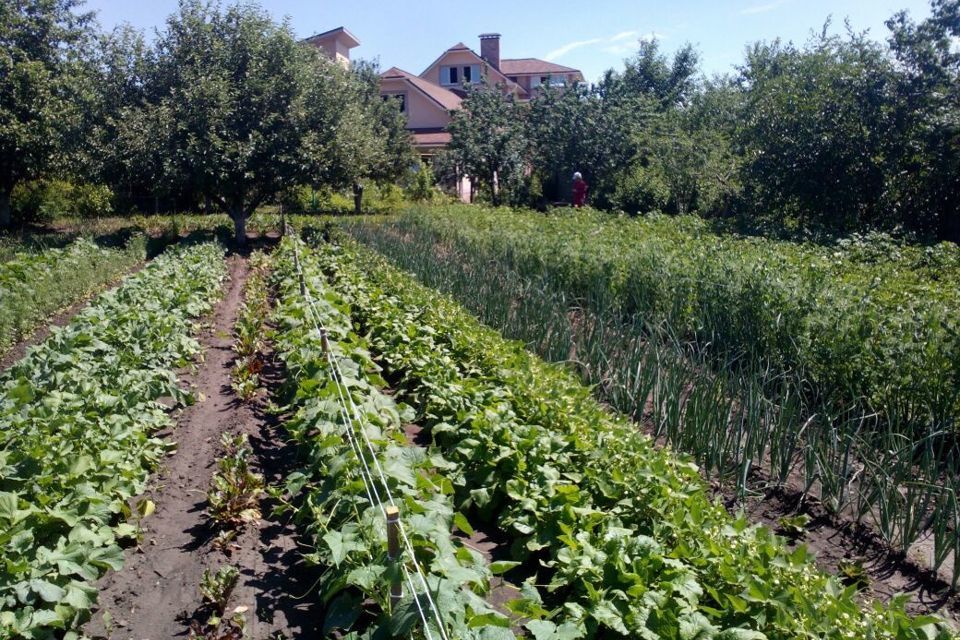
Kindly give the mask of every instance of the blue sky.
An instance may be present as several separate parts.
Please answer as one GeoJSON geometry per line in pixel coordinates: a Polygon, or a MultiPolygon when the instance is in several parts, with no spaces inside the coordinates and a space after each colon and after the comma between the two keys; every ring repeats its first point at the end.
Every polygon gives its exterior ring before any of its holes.
{"type": "MultiPolygon", "coordinates": [[[[885,20],[900,9],[907,9],[916,20],[929,16],[928,0],[676,0],[671,3],[653,0],[604,0],[568,1],[490,0],[466,3],[453,0],[348,0],[330,1],[262,0],[261,4],[278,19],[288,17],[297,35],[305,37],[343,24],[363,42],[353,56],[379,60],[383,69],[394,65],[419,74],[444,50],[460,40],[478,51],[478,34],[490,31],[502,33],[502,57],[540,57],[581,69],[589,81],[598,79],[607,68],[622,68],[622,60],[636,50],[638,38],[657,37],[668,52],[690,42],[700,51],[703,71],[709,74],[729,71],[742,60],[746,44],[776,38],[804,42],[812,30],[819,32],[827,16],[833,16],[834,29],[842,29],[845,17],[857,31],[868,30],[875,39],[886,38],[885,20]]],[[[177,7],[177,0],[89,0],[86,8],[98,11],[100,23],[107,28],[126,22],[152,33],[177,7]]]]}

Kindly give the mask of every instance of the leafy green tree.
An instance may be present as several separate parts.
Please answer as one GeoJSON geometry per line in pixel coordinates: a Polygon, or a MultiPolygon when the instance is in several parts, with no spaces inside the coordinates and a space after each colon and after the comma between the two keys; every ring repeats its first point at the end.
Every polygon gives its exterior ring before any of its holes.
{"type": "Polygon", "coordinates": [[[128,206],[144,197],[151,198],[154,211],[159,210],[160,199],[174,198],[188,181],[176,161],[173,113],[170,104],[162,101],[162,88],[156,77],[158,69],[154,52],[147,44],[142,33],[125,25],[101,36],[96,61],[98,93],[95,108],[91,110],[89,156],[86,163],[90,174],[97,182],[111,185],[118,197],[128,206]]]}
{"type": "Polygon", "coordinates": [[[829,35],[826,28],[803,49],[779,42],[755,44],[749,51],[739,77],[745,97],[738,137],[743,148],[745,196],[757,213],[774,212],[794,218],[798,227],[817,226],[843,232],[881,224],[884,212],[881,206],[885,182],[885,131],[889,130],[891,79],[892,68],[881,46],[859,34],[849,33],[847,38],[829,35]]]}
{"type": "Polygon", "coordinates": [[[921,234],[960,242],[960,105],[960,16],[960,0],[932,0],[931,16],[920,23],[914,23],[905,12],[900,12],[886,23],[891,32],[889,44],[901,70],[896,83],[894,135],[887,137],[894,146],[889,152],[892,158],[889,206],[898,218],[921,234]]]}
{"type": "Polygon", "coordinates": [[[696,93],[698,88],[697,79],[699,56],[689,43],[675,52],[671,61],[661,52],[659,40],[640,40],[638,53],[626,61],[625,69],[610,86],[609,94],[634,97],[645,96],[654,100],[665,110],[687,105],[696,93]]]}
{"type": "Polygon", "coordinates": [[[22,181],[42,177],[60,164],[76,143],[82,112],[80,94],[89,84],[84,83],[86,50],[91,36],[91,14],[76,13],[81,0],[4,0],[0,5],[0,229],[11,226],[10,196],[15,186],[22,181]]]}
{"type": "Polygon", "coordinates": [[[167,130],[153,132],[164,135],[170,158],[166,172],[184,176],[196,191],[214,199],[233,219],[237,244],[245,244],[246,221],[260,205],[274,197],[283,187],[293,181],[300,166],[302,116],[303,48],[297,43],[288,24],[276,24],[265,11],[252,5],[237,5],[226,8],[194,0],[182,0],[179,12],[170,17],[156,44],[152,93],[159,99],[149,107],[165,117],[146,119],[171,125],[167,130]]]}
{"type": "Polygon", "coordinates": [[[532,101],[526,124],[526,134],[531,148],[530,159],[535,171],[539,175],[547,198],[569,200],[571,196],[572,174],[579,170],[591,186],[592,202],[603,205],[610,202],[609,196],[620,170],[632,162],[636,152],[635,140],[630,132],[647,118],[649,110],[638,104],[628,104],[623,100],[604,99],[601,88],[582,87],[547,88],[532,101]]]}
{"type": "Polygon", "coordinates": [[[513,192],[522,182],[527,145],[524,130],[525,108],[517,103],[512,96],[506,96],[500,87],[481,83],[470,88],[460,110],[454,112],[448,128],[452,138],[448,148],[450,156],[463,172],[488,189],[493,203],[498,207],[504,200],[504,195],[513,192]]]}
{"type": "Polygon", "coordinates": [[[359,62],[354,64],[351,71],[342,73],[339,82],[315,87],[317,101],[307,100],[311,145],[312,181],[336,188],[351,188],[354,194],[355,214],[362,212],[363,181],[372,180],[382,186],[397,181],[409,171],[416,161],[406,123],[395,101],[381,99],[379,91],[379,78],[376,65],[359,62]],[[333,98],[327,107],[319,108],[325,97],[333,98]],[[326,152],[319,156],[315,150],[326,147],[326,152]],[[325,135],[328,141],[324,144],[318,143],[325,135]],[[326,135],[327,130],[335,135],[326,135]]]}

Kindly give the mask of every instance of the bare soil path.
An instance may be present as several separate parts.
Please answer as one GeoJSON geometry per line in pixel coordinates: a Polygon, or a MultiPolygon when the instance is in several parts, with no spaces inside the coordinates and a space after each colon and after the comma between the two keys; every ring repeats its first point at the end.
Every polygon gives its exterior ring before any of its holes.
{"type": "MultiPolygon", "coordinates": [[[[269,499],[260,506],[264,518],[241,533],[229,548],[229,555],[212,545],[217,533],[207,513],[206,494],[221,451],[220,438],[223,432],[247,434],[256,457],[255,470],[263,474],[268,484],[279,483],[296,457],[287,447],[278,421],[265,411],[265,398],[249,404],[242,403],[232,391],[230,373],[234,357],[232,332],[242,300],[249,266],[246,258],[234,254],[228,258],[230,277],[223,297],[201,338],[206,358],[189,380],[199,400],[183,410],[172,433],[162,435],[178,443],[177,451],[169,457],[154,478],[146,496],[156,503],[156,512],[143,521],[144,538],[140,548],[127,550],[124,569],[107,574],[100,582],[100,607],[83,631],[89,636],[103,638],[160,639],[190,636],[190,622],[203,609],[199,588],[204,572],[229,564],[239,567],[241,575],[226,610],[246,606],[247,638],[315,636],[314,620],[321,622],[311,609],[309,591],[316,577],[302,567],[292,525],[272,520],[269,499]]],[[[275,368],[264,376],[278,375],[275,368]]]]}

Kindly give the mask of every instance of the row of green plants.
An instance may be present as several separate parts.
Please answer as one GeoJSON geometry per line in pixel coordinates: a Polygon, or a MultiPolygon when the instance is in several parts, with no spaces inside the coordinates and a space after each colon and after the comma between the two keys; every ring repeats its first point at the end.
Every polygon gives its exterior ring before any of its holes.
{"type": "Polygon", "coordinates": [[[316,545],[306,560],[322,569],[315,596],[325,606],[324,633],[339,633],[343,638],[441,637],[440,624],[451,639],[513,639],[508,618],[492,609],[482,597],[489,591],[492,573],[513,565],[487,565],[483,556],[452,535],[456,529],[470,532],[470,524],[453,506],[453,485],[447,475],[453,465],[438,454],[407,443],[402,426],[414,417],[407,406],[396,403],[388,394],[366,340],[354,332],[349,311],[343,299],[329,288],[315,258],[298,239],[286,238],[273,257],[276,294],[274,345],[286,368],[288,397],[286,429],[304,452],[302,470],[291,475],[286,482],[287,505],[304,533],[316,545]],[[398,561],[389,560],[384,506],[389,505],[392,495],[415,557],[403,550],[398,561]],[[436,619],[414,566],[422,566],[426,584],[442,620],[436,619]],[[403,583],[404,596],[395,606],[390,603],[390,584],[395,581],[403,583]],[[296,254],[304,275],[307,296],[300,291],[296,254]],[[428,617],[424,630],[411,587],[428,617]],[[317,327],[327,330],[329,353],[317,327]]]}
{"type": "Polygon", "coordinates": [[[77,237],[75,233],[49,232],[34,233],[26,232],[24,233],[0,236],[0,264],[20,257],[24,254],[36,254],[52,248],[61,248],[67,245],[77,237]]]}
{"type": "Polygon", "coordinates": [[[30,334],[53,313],[98,291],[146,259],[146,240],[140,236],[134,236],[123,249],[104,248],[87,239],[81,238],[64,248],[50,248],[38,253],[23,252],[0,265],[0,354],[30,334]]]}
{"type": "MultiPolygon", "coordinates": [[[[787,484],[819,499],[832,512],[873,526],[893,548],[906,552],[919,538],[932,534],[935,548],[929,566],[945,570],[954,584],[960,579],[957,487],[960,455],[952,418],[919,423],[909,408],[912,401],[906,388],[902,402],[881,415],[862,401],[853,402],[838,389],[832,398],[824,398],[803,371],[763,357],[717,349],[716,343],[676,334],[668,318],[653,322],[637,311],[625,314],[607,300],[583,299],[571,295],[546,266],[538,271],[516,257],[481,245],[501,242],[491,230],[476,231],[470,218],[463,218],[462,230],[434,228],[448,223],[444,216],[423,217],[347,227],[357,238],[376,248],[425,283],[449,293],[488,324],[525,343],[548,361],[569,363],[596,391],[598,396],[680,450],[690,453],[708,477],[720,480],[742,496],[746,491],[787,484]]],[[[949,288],[937,278],[956,269],[946,245],[933,265],[924,263],[926,252],[908,247],[903,255],[865,243],[849,245],[842,255],[848,271],[869,270],[871,264],[896,262],[932,287],[949,288]]],[[[692,234],[657,220],[639,222],[666,239],[692,234]]],[[[550,224],[586,226],[587,218],[521,219],[531,227],[550,224]]],[[[602,228],[582,242],[613,242],[602,228]]],[[[598,276],[596,285],[602,297],[609,283],[598,276]]],[[[771,242],[771,247],[799,251],[795,245],[771,242]]],[[[635,222],[611,221],[612,227],[635,222]]],[[[892,379],[888,384],[902,389],[903,385],[892,379]]],[[[664,240],[665,247],[683,242],[664,240]]]]}
{"type": "Polygon", "coordinates": [[[450,464],[456,505],[474,521],[495,522],[513,541],[511,552],[544,588],[543,603],[520,602],[515,606],[533,619],[526,626],[537,640],[564,638],[950,638],[954,633],[932,617],[910,618],[904,611],[905,597],[894,597],[889,604],[861,604],[856,585],[847,585],[817,569],[805,547],[792,550],[767,529],[730,516],[710,495],[695,465],[638,432],[634,423],[603,408],[571,372],[544,362],[482,325],[452,300],[422,286],[371,251],[346,241],[340,246],[320,245],[317,250],[334,289],[341,294],[385,371],[450,464]]]}
{"type": "Polygon", "coordinates": [[[171,249],[117,288],[103,294],[0,377],[0,636],[19,638],[77,638],[75,630],[87,619],[97,597],[96,581],[107,569],[118,569],[124,559],[121,544],[138,541],[138,518],[149,515],[153,504],[142,500],[133,511],[129,502],[143,492],[150,472],[174,445],[155,436],[172,424],[164,398],[181,405],[194,399],[178,382],[176,370],[189,364],[201,349],[194,337],[199,317],[210,311],[226,275],[222,248],[214,243],[171,249]]]}
{"type": "Polygon", "coordinates": [[[666,324],[679,339],[692,339],[720,360],[735,358],[764,362],[783,370],[795,371],[817,394],[846,407],[857,405],[889,417],[919,425],[954,425],[960,408],[960,251],[952,242],[929,246],[902,245],[884,236],[854,237],[826,246],[713,233],[706,222],[694,217],[617,217],[591,212],[545,214],[455,206],[416,209],[391,221],[387,229],[414,236],[417,244],[432,240],[479,254],[477,258],[495,260],[525,277],[538,276],[574,302],[601,313],[615,312],[651,325],[666,324]]]}

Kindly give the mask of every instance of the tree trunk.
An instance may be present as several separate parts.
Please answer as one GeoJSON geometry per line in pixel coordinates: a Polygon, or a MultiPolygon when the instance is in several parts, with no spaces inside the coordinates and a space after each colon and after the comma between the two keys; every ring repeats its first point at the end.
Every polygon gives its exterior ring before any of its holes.
{"type": "Polygon", "coordinates": [[[11,197],[11,190],[6,188],[0,188],[0,229],[7,229],[11,227],[12,220],[11,217],[11,207],[10,203],[11,197]]]}
{"type": "Polygon", "coordinates": [[[362,211],[363,185],[358,182],[353,185],[354,201],[354,213],[357,215],[361,215],[362,211]]]}
{"type": "Polygon", "coordinates": [[[241,248],[246,246],[247,239],[246,234],[246,227],[247,217],[242,210],[235,210],[231,212],[231,218],[233,219],[235,226],[235,242],[237,246],[241,248]]]}

